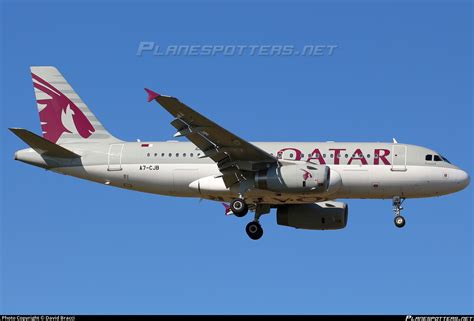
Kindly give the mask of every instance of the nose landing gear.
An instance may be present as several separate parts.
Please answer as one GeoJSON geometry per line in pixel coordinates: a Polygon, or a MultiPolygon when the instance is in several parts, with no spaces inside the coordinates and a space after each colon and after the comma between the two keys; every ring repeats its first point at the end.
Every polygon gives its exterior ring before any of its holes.
{"type": "Polygon", "coordinates": [[[406,223],[405,219],[402,215],[401,217],[401,212],[403,209],[402,205],[406,198],[402,198],[398,196],[394,196],[392,200],[393,208],[395,215],[394,224],[395,222],[396,227],[400,228],[404,227],[406,223]]]}
{"type": "Polygon", "coordinates": [[[405,226],[405,220],[403,216],[399,215],[400,216],[396,216],[394,220],[395,225],[399,228],[403,228],[401,227],[405,226]]]}

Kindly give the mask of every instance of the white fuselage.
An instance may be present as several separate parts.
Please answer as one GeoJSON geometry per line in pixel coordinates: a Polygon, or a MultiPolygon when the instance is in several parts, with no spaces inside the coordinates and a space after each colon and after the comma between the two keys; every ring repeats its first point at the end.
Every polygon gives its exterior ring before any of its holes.
{"type": "MultiPolygon", "coordinates": [[[[258,147],[278,157],[282,163],[324,164],[330,167],[333,183],[325,193],[284,193],[252,188],[246,194],[246,198],[269,204],[278,204],[307,203],[330,199],[353,198],[390,198],[397,196],[408,198],[430,197],[453,193],[466,187],[469,182],[469,176],[465,172],[446,161],[428,161],[426,155],[438,155],[433,151],[419,146],[387,143],[361,143],[309,142],[299,143],[284,142],[280,143],[253,143],[258,147]]],[[[208,158],[200,158],[204,154],[191,143],[183,142],[124,142],[111,144],[64,144],[63,146],[81,155],[80,163],[57,164],[53,171],[121,188],[157,194],[186,197],[195,197],[228,202],[239,194],[239,189],[225,187],[216,164],[208,158]]],[[[41,166],[44,160],[31,149],[17,151],[15,156],[18,160],[41,166]]]]}

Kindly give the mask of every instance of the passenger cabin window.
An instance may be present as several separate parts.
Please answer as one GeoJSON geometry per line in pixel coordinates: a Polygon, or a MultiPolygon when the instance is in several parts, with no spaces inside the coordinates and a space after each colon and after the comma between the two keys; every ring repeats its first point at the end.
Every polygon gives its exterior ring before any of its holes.
{"type": "Polygon", "coordinates": [[[428,161],[432,161],[432,155],[426,155],[425,160],[428,161]]]}
{"type": "Polygon", "coordinates": [[[441,157],[438,155],[434,155],[434,161],[442,161],[441,157]]]}

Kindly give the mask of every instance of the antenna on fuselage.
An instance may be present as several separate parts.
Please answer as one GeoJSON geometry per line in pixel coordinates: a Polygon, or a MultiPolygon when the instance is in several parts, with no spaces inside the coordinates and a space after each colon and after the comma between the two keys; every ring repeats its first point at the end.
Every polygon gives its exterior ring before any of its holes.
{"type": "Polygon", "coordinates": [[[398,144],[398,142],[395,138],[391,138],[393,139],[393,143],[396,144],[398,144]]]}

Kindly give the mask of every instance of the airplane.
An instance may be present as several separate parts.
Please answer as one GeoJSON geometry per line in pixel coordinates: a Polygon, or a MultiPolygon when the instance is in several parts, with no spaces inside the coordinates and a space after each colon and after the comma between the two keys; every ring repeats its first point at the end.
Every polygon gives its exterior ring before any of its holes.
{"type": "Polygon", "coordinates": [[[311,230],[330,230],[346,228],[348,220],[348,205],[339,199],[392,199],[395,227],[405,227],[405,219],[401,214],[403,202],[407,199],[440,196],[460,191],[469,185],[470,177],[466,172],[451,163],[438,152],[424,147],[398,143],[394,138],[392,143],[372,142],[248,142],[205,117],[176,98],[159,94],[147,88],[148,102],[155,101],[173,116],[171,124],[177,131],[174,137],[185,137],[189,142],[168,141],[164,142],[131,142],[120,140],[108,132],[56,68],[51,66],[30,67],[42,131],[41,136],[22,128],[9,128],[30,147],[16,152],[13,159],[55,172],[111,186],[142,192],[181,197],[191,197],[223,202],[226,214],[242,218],[250,211],[254,212],[254,218],[245,228],[250,239],[257,240],[264,234],[259,218],[275,209],[278,225],[311,230]]]}

